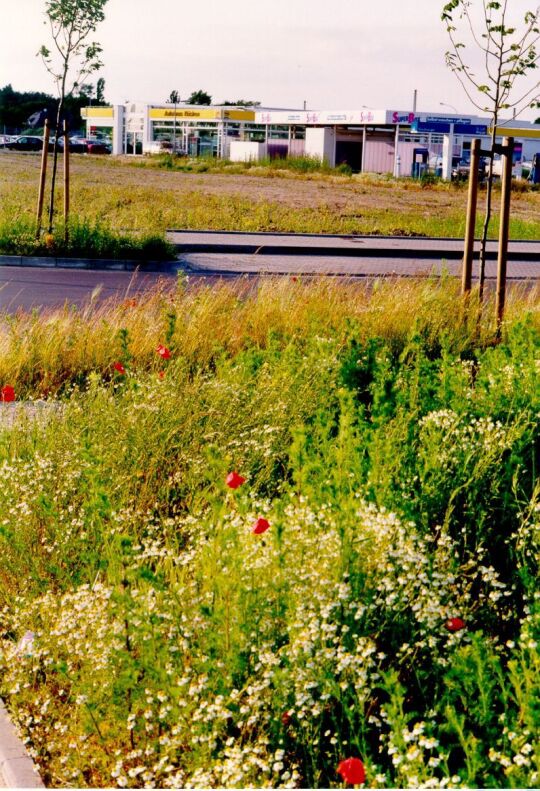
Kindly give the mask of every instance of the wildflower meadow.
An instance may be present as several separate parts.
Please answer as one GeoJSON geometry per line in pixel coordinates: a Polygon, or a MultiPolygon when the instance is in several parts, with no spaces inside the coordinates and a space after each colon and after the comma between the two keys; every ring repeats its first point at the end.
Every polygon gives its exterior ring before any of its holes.
{"type": "Polygon", "coordinates": [[[180,278],[176,288],[104,305],[2,317],[0,335],[0,691],[46,784],[54,787],[531,788],[540,786],[540,595],[538,591],[539,538],[540,293],[512,288],[501,341],[497,342],[486,311],[479,325],[474,304],[467,313],[452,279],[360,283],[282,278],[193,288],[180,278]]]}

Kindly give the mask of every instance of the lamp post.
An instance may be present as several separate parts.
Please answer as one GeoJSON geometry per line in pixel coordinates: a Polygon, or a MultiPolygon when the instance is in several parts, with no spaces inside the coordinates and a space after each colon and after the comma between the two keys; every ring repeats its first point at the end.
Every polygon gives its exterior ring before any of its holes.
{"type": "MultiPolygon", "coordinates": [[[[363,174],[365,167],[365,156],[367,141],[367,133],[366,124],[364,121],[362,128],[362,140],[361,163],[361,171],[363,174]]],[[[362,105],[362,109],[372,110],[373,108],[369,107],[365,105],[362,105]]]]}
{"type": "MultiPolygon", "coordinates": [[[[447,139],[448,150],[445,158],[444,149],[443,150],[443,178],[446,180],[451,180],[453,155],[454,151],[454,122],[451,122],[448,137],[445,136],[445,143],[447,139]]],[[[440,106],[448,107],[453,110],[456,115],[459,115],[457,108],[449,103],[439,102],[440,106]]]]}
{"type": "Polygon", "coordinates": [[[181,100],[179,94],[177,90],[173,90],[171,93],[167,102],[173,104],[174,109],[173,126],[173,134],[172,153],[175,154],[176,150],[176,111],[177,105],[181,100]]]}
{"type": "Polygon", "coordinates": [[[439,105],[442,106],[448,107],[453,110],[456,115],[458,115],[459,114],[457,108],[451,104],[443,102],[439,102],[439,105]]]}

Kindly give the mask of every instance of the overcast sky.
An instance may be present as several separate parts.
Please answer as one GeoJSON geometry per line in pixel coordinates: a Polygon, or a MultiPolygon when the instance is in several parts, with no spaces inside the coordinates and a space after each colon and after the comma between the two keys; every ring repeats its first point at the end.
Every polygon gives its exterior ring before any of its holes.
{"type": "MultiPolygon", "coordinates": [[[[445,112],[441,102],[453,105],[461,112],[475,111],[453,74],[445,67],[444,54],[449,42],[440,17],[442,0],[245,0],[107,0],[105,22],[99,26],[95,39],[102,43],[107,100],[113,102],[136,101],[163,102],[175,88],[183,99],[193,90],[200,88],[210,93],[215,101],[249,99],[274,107],[302,107],[304,99],[310,109],[358,109],[362,107],[410,110],[412,106],[414,88],[418,90],[418,109],[445,112]]],[[[10,83],[17,90],[41,90],[54,93],[54,86],[36,53],[42,43],[49,44],[48,29],[44,24],[45,0],[0,0],[0,86],[10,83]]],[[[535,0],[510,0],[513,7],[520,12],[535,4],[535,0]]],[[[521,117],[534,119],[539,111],[528,111],[521,117]]]]}

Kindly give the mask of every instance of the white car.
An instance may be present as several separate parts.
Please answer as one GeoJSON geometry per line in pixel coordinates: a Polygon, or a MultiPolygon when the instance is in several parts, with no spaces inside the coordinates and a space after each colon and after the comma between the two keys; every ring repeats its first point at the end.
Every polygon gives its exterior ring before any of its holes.
{"type": "MultiPolygon", "coordinates": [[[[502,174],[502,159],[499,154],[495,154],[493,162],[493,175],[497,178],[501,178],[502,174]]],[[[522,179],[523,163],[521,159],[513,164],[512,171],[512,178],[522,179]]]]}

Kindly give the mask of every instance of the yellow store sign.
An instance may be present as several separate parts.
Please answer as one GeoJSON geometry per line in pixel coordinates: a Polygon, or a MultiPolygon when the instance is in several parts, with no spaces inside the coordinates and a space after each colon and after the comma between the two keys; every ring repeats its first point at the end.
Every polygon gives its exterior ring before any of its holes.
{"type": "MultiPolygon", "coordinates": [[[[522,138],[540,138],[540,126],[536,129],[516,127],[517,128],[511,128],[503,126],[497,126],[496,135],[500,136],[522,138]]],[[[488,134],[492,134],[492,128],[488,128],[488,134]]]]}
{"type": "Polygon", "coordinates": [[[243,110],[211,109],[194,109],[181,107],[183,108],[154,108],[150,109],[149,114],[150,119],[154,121],[159,120],[169,120],[174,118],[188,120],[213,120],[252,121],[255,117],[254,111],[243,110]]]}
{"type": "Polygon", "coordinates": [[[81,109],[81,117],[89,119],[106,118],[110,118],[112,119],[114,115],[113,111],[113,107],[108,107],[86,107],[81,109]]]}

